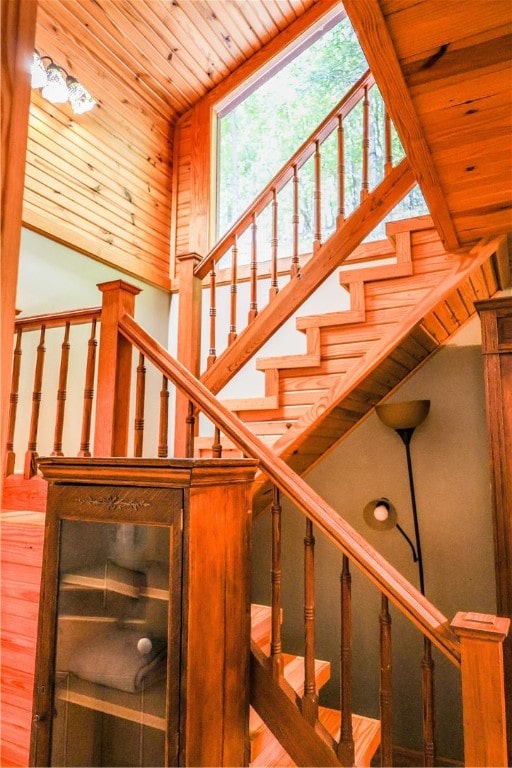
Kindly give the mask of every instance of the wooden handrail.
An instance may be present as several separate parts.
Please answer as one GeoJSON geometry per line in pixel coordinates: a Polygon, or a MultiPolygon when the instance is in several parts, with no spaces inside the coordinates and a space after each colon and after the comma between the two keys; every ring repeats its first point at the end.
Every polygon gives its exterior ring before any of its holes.
{"type": "Polygon", "coordinates": [[[24,332],[35,330],[39,330],[43,324],[46,329],[60,327],[64,327],[68,322],[72,325],[86,324],[101,317],[101,307],[95,307],[91,308],[79,309],[50,314],[34,315],[16,319],[15,324],[15,331],[20,330],[24,332]]]}
{"type": "Polygon", "coordinates": [[[344,120],[357,103],[364,97],[365,93],[376,82],[368,69],[320,124],[295,153],[277,173],[228,231],[217,243],[211,251],[200,261],[195,270],[196,277],[205,278],[213,266],[252,223],[254,214],[260,214],[272,200],[274,194],[280,191],[293,177],[296,170],[302,167],[315,152],[319,143],[322,143],[331,132],[338,127],[339,116],[344,120]]]}
{"type": "Polygon", "coordinates": [[[128,313],[119,318],[119,332],[152,362],[161,373],[169,378],[229,438],[247,455],[257,459],[262,469],[272,481],[317,527],[320,531],[349,557],[368,577],[455,665],[460,666],[460,643],[450,627],[448,619],[419,592],[301,478],[297,475],[238,419],[218,401],[214,395],[145,331],[136,322],[128,313]]]}

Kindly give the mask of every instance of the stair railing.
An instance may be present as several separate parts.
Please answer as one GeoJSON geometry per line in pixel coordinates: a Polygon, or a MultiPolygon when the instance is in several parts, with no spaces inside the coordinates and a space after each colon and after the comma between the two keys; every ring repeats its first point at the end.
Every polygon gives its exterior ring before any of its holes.
{"type": "MultiPolygon", "coordinates": [[[[284,709],[289,717],[288,703],[296,706],[300,719],[289,733],[276,711],[268,723],[297,764],[353,765],[354,751],[351,711],[351,583],[350,566],[356,566],[381,592],[381,610],[379,618],[381,663],[380,700],[382,734],[381,765],[392,765],[391,621],[388,607],[389,600],[424,636],[422,676],[425,765],[433,765],[435,759],[432,643],[461,671],[466,765],[507,765],[502,646],[510,625],[509,619],[473,613],[458,613],[452,623],[377,552],[333,509],[244,425],[224,407],[210,391],[141,328],[129,314],[119,317],[119,334],[139,351],[145,365],[149,362],[188,399],[188,451],[192,456],[196,420],[200,412],[215,425],[213,441],[217,446],[221,431],[247,456],[258,460],[261,470],[276,487],[272,509],[274,540],[272,559],[272,583],[273,605],[271,656],[266,660],[254,645],[252,650],[253,685],[277,686],[288,702],[284,709]],[[340,707],[343,714],[339,736],[332,739],[317,719],[317,698],[312,671],[314,663],[314,546],[313,527],[339,550],[342,562],[341,583],[341,684],[340,707]],[[304,609],[305,631],[305,676],[303,696],[299,700],[283,678],[282,646],[279,627],[281,612],[280,597],[281,567],[280,556],[280,494],[284,494],[306,517],[306,529],[304,561],[306,591],[304,609]],[[311,762],[312,754],[305,751],[307,743],[320,762],[311,762]]],[[[260,701],[256,693],[252,704],[257,708],[260,701]]],[[[265,720],[265,706],[260,713],[265,720]]]]}
{"type": "MultiPolygon", "coordinates": [[[[259,347],[276,330],[275,323],[282,313],[273,311],[270,326],[268,309],[274,305],[279,294],[288,283],[301,280],[305,264],[318,253],[333,233],[322,226],[324,208],[336,206],[334,233],[339,231],[347,221],[347,204],[345,198],[345,122],[356,106],[361,105],[361,187],[359,197],[360,205],[369,199],[370,191],[370,123],[370,94],[374,85],[373,75],[367,71],[312,133],[206,256],[197,260],[193,273],[209,294],[209,347],[206,363],[208,368],[203,376],[211,390],[217,392],[246,360],[245,352],[238,353],[246,331],[253,326],[257,328],[248,341],[252,355],[256,350],[253,336],[258,336],[259,347]],[[306,254],[300,254],[300,218],[303,176],[311,164],[313,211],[310,246],[305,246],[306,254]],[[332,137],[336,165],[336,201],[329,199],[325,204],[323,195],[324,155],[329,155],[325,144],[332,137]],[[290,228],[291,253],[285,254],[280,231],[284,224],[290,228]],[[267,247],[261,244],[261,223],[267,217],[270,234],[267,247]],[[258,298],[258,285],[264,279],[268,284],[268,299],[258,298]],[[223,304],[226,308],[222,340],[219,325],[223,304]],[[227,352],[236,346],[235,363],[230,358],[223,362],[227,352]],[[243,242],[247,252],[246,263],[240,257],[243,242]],[[248,306],[241,306],[240,296],[245,297],[248,306]],[[227,293],[218,294],[222,285],[227,293]],[[287,205],[284,199],[287,194],[290,198],[287,205]]],[[[385,113],[383,131],[384,149],[380,179],[393,174],[392,140],[389,116],[385,113]]],[[[398,198],[376,218],[372,215],[369,233],[388,212],[413,186],[415,180],[409,177],[398,198]]],[[[193,327],[197,322],[198,306],[189,305],[185,310],[193,327]]],[[[381,189],[370,210],[380,206],[387,190],[381,189]]],[[[399,185],[404,175],[398,173],[389,186],[399,185]]],[[[180,297],[180,306],[190,300],[190,292],[180,297]]],[[[180,264],[180,286],[185,285],[180,264]]],[[[364,211],[364,219],[369,219],[369,211],[364,211]]],[[[340,254],[340,262],[350,253],[340,254]]],[[[349,219],[355,218],[353,210],[349,219]]]]}
{"type": "MultiPolygon", "coordinates": [[[[215,396],[134,321],[131,315],[137,290],[121,280],[99,286],[103,294],[103,312],[96,308],[17,321],[15,357],[21,359],[21,339],[24,332],[35,331],[39,339],[35,362],[33,406],[25,467],[28,477],[33,473],[37,447],[36,442],[44,363],[45,330],[64,329],[59,369],[53,454],[60,456],[69,351],[69,327],[90,322],[82,420],[82,440],[78,455],[90,456],[90,432],[94,387],[96,382],[94,456],[127,455],[132,431],[133,456],[143,456],[144,447],[148,364],[160,379],[157,445],[145,449],[147,455],[168,457],[171,385],[188,401],[186,424],[186,455],[193,456],[196,425],[200,414],[213,422],[213,455],[221,456],[220,433],[232,441],[247,456],[258,460],[262,472],[275,488],[271,511],[274,543],[272,557],[272,630],[270,659],[263,658],[253,646],[253,684],[279,688],[282,703],[268,724],[279,732],[283,745],[298,764],[315,764],[304,752],[304,744],[315,750],[317,765],[353,764],[354,740],[350,717],[342,718],[340,735],[333,740],[317,720],[318,693],[314,682],[315,636],[315,535],[325,536],[341,554],[340,626],[341,712],[351,712],[351,566],[356,566],[381,592],[380,632],[381,664],[380,704],[382,736],[381,765],[392,765],[392,663],[389,600],[424,635],[424,655],[422,663],[425,765],[434,764],[433,668],[430,644],[434,644],[461,671],[466,763],[470,765],[506,765],[505,721],[502,642],[508,631],[509,620],[481,614],[457,614],[450,627],[449,620],[366,542],[351,526],[223,405],[215,396]],[[283,678],[282,642],[280,633],[282,565],[281,560],[281,498],[283,494],[305,515],[304,568],[306,590],[304,602],[305,676],[302,696],[299,700],[283,678]],[[99,372],[95,374],[96,324],[101,321],[99,372]],[[294,724],[289,739],[283,734],[281,709],[294,724]],[[110,412],[97,404],[111,401],[110,412]],[[132,348],[139,352],[132,363],[132,348]],[[136,379],[131,398],[131,377],[136,379]]],[[[16,362],[13,373],[12,415],[15,419],[20,365],[16,362]]],[[[253,704],[262,703],[255,690],[253,704]]]]}
{"type": "MultiPolygon", "coordinates": [[[[73,334],[79,326],[90,325],[86,354],[81,356],[84,373],[80,444],[77,448],[77,456],[91,456],[90,447],[96,366],[97,328],[101,315],[101,307],[96,307],[52,314],[48,314],[16,319],[7,440],[5,475],[13,475],[16,465],[15,436],[23,427],[17,423],[18,402],[20,395],[20,383],[32,381],[30,420],[27,424],[26,447],[23,463],[23,475],[26,480],[36,475],[36,460],[38,453],[38,436],[41,424],[41,404],[49,412],[55,406],[55,415],[52,446],[45,435],[44,446],[45,452],[55,456],[63,456],[63,439],[65,424],[73,423],[72,430],[76,431],[76,410],[69,416],[67,407],[69,394],[68,372],[70,358],[84,342],[83,335],[79,333],[75,343],[73,334]],[[58,370],[58,381],[55,394],[50,395],[44,385],[46,369],[50,366],[58,370]],[[49,347],[53,350],[49,361],[47,353],[49,347]]],[[[22,445],[22,436],[19,435],[18,445],[22,445]]]]}

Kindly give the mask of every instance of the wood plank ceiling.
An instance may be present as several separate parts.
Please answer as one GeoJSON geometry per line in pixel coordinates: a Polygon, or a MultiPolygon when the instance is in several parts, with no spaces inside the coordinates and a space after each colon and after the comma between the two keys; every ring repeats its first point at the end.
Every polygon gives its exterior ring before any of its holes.
{"type": "MultiPolygon", "coordinates": [[[[93,111],[78,118],[72,115],[69,105],[51,105],[33,90],[29,137],[24,213],[24,224],[168,290],[172,196],[173,128],[178,119],[219,83],[312,9],[316,18],[320,15],[313,0],[80,0],[38,0],[36,47],[40,54],[49,56],[85,86],[98,102],[93,111]]],[[[321,0],[323,12],[337,5],[334,0],[321,0]]]]}
{"type": "MultiPolygon", "coordinates": [[[[99,102],[93,111],[77,119],[66,106],[50,105],[35,91],[31,111],[24,214],[25,224],[168,290],[172,192],[173,127],[182,116],[228,76],[268,46],[287,39],[293,25],[302,28],[325,12],[343,11],[335,0],[72,0],[39,0],[35,47],[80,80],[99,102]]],[[[510,0],[347,0],[345,5],[416,172],[438,230],[448,248],[466,247],[483,237],[512,229],[511,16],[510,0]]]]}

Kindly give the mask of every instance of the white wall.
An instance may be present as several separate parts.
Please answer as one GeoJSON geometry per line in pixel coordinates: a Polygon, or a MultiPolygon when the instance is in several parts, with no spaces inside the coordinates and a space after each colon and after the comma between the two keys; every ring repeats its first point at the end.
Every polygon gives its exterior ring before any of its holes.
{"type": "MultiPolygon", "coordinates": [[[[426,596],[451,620],[458,610],[496,612],[492,525],[479,319],[475,318],[391,396],[390,401],[431,399],[431,410],[425,422],[417,429],[410,443],[424,563],[426,596]]],[[[360,533],[406,577],[418,587],[418,572],[407,543],[395,529],[379,533],[366,527],[362,514],[366,502],[386,495],[397,508],[399,524],[414,538],[405,449],[400,437],[373,414],[304,478],[360,533]]],[[[353,567],[353,603],[354,711],[378,717],[379,660],[378,649],[380,595],[353,567]]],[[[421,748],[421,702],[420,698],[422,642],[419,633],[393,611],[395,742],[403,746],[421,748]]],[[[339,576],[342,562],[339,553],[318,534],[316,538],[318,632],[316,657],[334,660],[331,682],[322,693],[322,699],[331,706],[337,706],[339,683],[339,634],[339,576]]],[[[302,653],[302,540],[304,536],[304,517],[285,501],[283,532],[284,562],[284,650],[302,653]]],[[[463,758],[458,672],[436,652],[437,733],[439,754],[446,757],[463,758]]],[[[269,598],[268,514],[255,520],[253,545],[255,564],[254,601],[267,602],[269,598]]]]}
{"type": "MultiPolygon", "coordinates": [[[[165,292],[142,282],[31,231],[22,229],[19,274],[16,307],[22,311],[21,316],[56,312],[101,305],[102,295],[97,287],[97,283],[121,279],[142,289],[135,302],[135,319],[165,347],[168,337],[170,296],[165,292]]],[[[68,455],[76,455],[80,446],[76,444],[77,434],[79,440],[82,411],[85,367],[90,325],[72,327],[70,337],[71,346],[63,448],[68,455]]],[[[47,330],[45,342],[46,353],[37,447],[40,455],[48,455],[52,449],[63,329],[47,330]]],[[[15,440],[16,468],[21,470],[29,433],[30,409],[27,405],[31,402],[34,380],[35,356],[40,337],[37,333],[24,334],[19,401],[18,415],[15,440]]],[[[145,454],[156,455],[157,433],[156,421],[147,419],[145,433],[145,454]]],[[[161,377],[153,375],[148,365],[146,397],[148,403],[158,397],[161,377]]],[[[134,366],[138,358],[134,354],[134,366]]]]}

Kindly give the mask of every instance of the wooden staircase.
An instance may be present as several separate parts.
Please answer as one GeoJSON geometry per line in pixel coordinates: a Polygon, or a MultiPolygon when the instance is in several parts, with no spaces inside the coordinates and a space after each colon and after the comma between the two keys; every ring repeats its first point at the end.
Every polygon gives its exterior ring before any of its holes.
{"type": "MultiPolygon", "coordinates": [[[[256,368],[265,374],[264,396],[225,400],[224,404],[299,475],[313,466],[342,439],[384,398],[456,332],[475,313],[474,302],[489,297],[508,285],[510,278],[509,255],[505,243],[480,246],[469,254],[452,254],[445,251],[429,216],[387,224],[387,240],[360,245],[339,271],[339,283],[349,292],[350,304],[347,310],[296,318],[296,329],[307,337],[305,353],[256,359],[256,368]]],[[[269,487],[261,480],[255,496],[255,512],[267,505],[269,487]]],[[[199,456],[211,455],[211,438],[200,437],[194,445],[199,456]]],[[[224,457],[240,455],[233,443],[222,439],[224,457]]]]}
{"type": "MultiPolygon", "coordinates": [[[[274,766],[295,766],[296,764],[252,707],[250,711],[249,728],[251,747],[250,765],[254,768],[264,768],[274,766]]],[[[380,722],[375,719],[358,715],[352,715],[353,734],[355,746],[355,766],[368,766],[380,743],[380,722]]],[[[251,631],[252,639],[267,656],[270,649],[271,625],[271,611],[270,607],[252,604],[251,609],[251,631]]],[[[284,678],[297,694],[303,694],[304,678],[304,658],[295,655],[283,654],[284,678]]],[[[337,710],[320,706],[318,716],[320,722],[332,737],[338,741],[341,725],[341,713],[337,710]]],[[[315,666],[317,691],[329,680],[330,672],[329,662],[317,660],[315,666]]]]}

